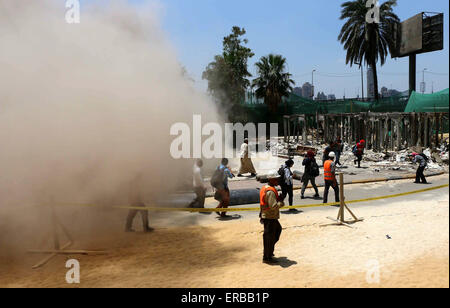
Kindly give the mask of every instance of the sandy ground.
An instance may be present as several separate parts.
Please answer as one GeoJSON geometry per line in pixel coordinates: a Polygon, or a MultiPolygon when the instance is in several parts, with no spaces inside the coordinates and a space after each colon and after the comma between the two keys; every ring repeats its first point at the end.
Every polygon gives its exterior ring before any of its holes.
{"type": "Polygon", "coordinates": [[[276,287],[449,287],[449,202],[448,188],[416,195],[414,200],[391,199],[356,207],[355,213],[366,220],[355,225],[355,229],[330,225],[326,217],[337,215],[337,208],[322,208],[312,209],[296,215],[282,215],[281,222],[284,228],[281,239],[276,248],[276,253],[281,265],[273,266],[262,264],[262,228],[257,218],[223,222],[213,221],[209,223],[184,227],[174,227],[162,228],[151,234],[130,234],[116,233],[112,242],[110,238],[78,242],[76,248],[96,249],[108,246],[108,256],[58,256],[45,266],[35,271],[29,268],[42,257],[28,255],[20,261],[0,258],[0,287],[73,287],[65,282],[66,269],[65,262],[70,258],[77,258],[81,265],[81,287],[222,287],[227,288],[276,287]]]}

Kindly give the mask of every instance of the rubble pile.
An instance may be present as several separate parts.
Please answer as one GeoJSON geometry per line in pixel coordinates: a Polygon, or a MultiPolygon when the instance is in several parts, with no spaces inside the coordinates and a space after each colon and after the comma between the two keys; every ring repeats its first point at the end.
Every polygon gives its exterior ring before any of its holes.
{"type": "MultiPolygon", "coordinates": [[[[437,149],[424,148],[413,147],[397,151],[376,152],[372,150],[366,150],[365,152],[363,161],[368,165],[368,167],[378,172],[382,169],[386,170],[401,171],[413,171],[417,168],[412,163],[412,159],[410,154],[414,152],[426,154],[430,159],[428,163],[428,169],[435,171],[443,171],[448,172],[449,159],[448,142],[446,141],[437,149]]],[[[267,145],[272,148],[272,154],[278,156],[297,155],[301,155],[304,153],[296,153],[295,149],[299,146],[305,146],[295,143],[290,143],[288,147],[283,140],[276,140],[267,145]]],[[[344,143],[344,152],[342,153],[340,161],[345,165],[353,165],[354,156],[352,152],[352,145],[344,143]]],[[[318,144],[315,142],[308,142],[307,146],[315,148],[318,160],[321,160],[324,151],[327,146],[326,144],[318,144]]]]}

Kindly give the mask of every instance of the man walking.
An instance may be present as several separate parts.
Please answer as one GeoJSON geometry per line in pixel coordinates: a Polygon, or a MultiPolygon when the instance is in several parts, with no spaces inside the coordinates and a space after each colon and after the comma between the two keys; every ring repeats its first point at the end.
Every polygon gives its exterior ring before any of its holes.
{"type": "Polygon", "coordinates": [[[336,165],[342,166],[341,161],[340,163],[340,158],[343,151],[344,146],[342,142],[341,137],[338,137],[335,143],[334,144],[334,151],[336,155],[336,162],[335,160],[336,165]]]}
{"type": "Polygon", "coordinates": [[[276,264],[277,262],[274,258],[274,251],[276,243],[279,241],[282,231],[282,227],[279,222],[280,214],[279,209],[284,207],[284,203],[279,200],[279,196],[276,187],[279,183],[279,175],[277,172],[273,172],[268,176],[269,183],[262,188],[260,192],[260,204],[261,210],[260,214],[261,222],[264,226],[263,243],[264,247],[263,258],[263,263],[270,264],[276,264]]]}
{"type": "Polygon", "coordinates": [[[238,177],[242,177],[244,175],[242,174],[250,173],[252,178],[256,176],[256,171],[253,164],[251,159],[249,156],[249,147],[248,143],[249,143],[248,139],[245,139],[244,142],[241,147],[240,169],[239,172],[238,177]]]}
{"type": "Polygon", "coordinates": [[[325,163],[329,158],[329,153],[331,153],[334,149],[334,142],[329,142],[329,144],[325,149],[323,153],[322,160],[322,167],[325,163]]]}
{"type": "MultiPolygon", "coordinates": [[[[289,205],[293,207],[293,196],[294,198],[293,189],[293,173],[291,169],[294,165],[294,161],[291,159],[287,160],[280,170],[279,174],[281,177],[281,181],[280,185],[282,190],[282,195],[280,199],[284,202],[284,201],[288,195],[289,197],[289,205]]],[[[295,209],[290,209],[289,211],[293,212],[297,211],[295,209]]]]}
{"type": "Polygon", "coordinates": [[[361,168],[361,165],[360,165],[363,158],[365,147],[365,140],[361,140],[353,149],[353,152],[356,157],[355,161],[354,159],[354,165],[358,164],[358,167],[356,168],[361,168]]]}
{"type": "Polygon", "coordinates": [[[424,154],[413,153],[412,155],[413,159],[413,163],[418,163],[419,165],[416,175],[416,181],[413,183],[420,184],[426,184],[428,183],[424,174],[424,171],[427,166],[427,161],[424,156],[424,154]]]}
{"type": "MultiPolygon", "coordinates": [[[[129,202],[131,207],[140,207],[145,208],[145,204],[142,200],[142,193],[143,177],[141,173],[130,183],[129,194],[129,202]]],[[[151,232],[155,230],[149,226],[148,215],[148,211],[142,210],[133,209],[129,211],[126,221],[126,225],[125,232],[136,232],[132,228],[133,221],[138,212],[140,214],[142,219],[143,227],[143,232],[151,232]]]]}
{"type": "Polygon", "coordinates": [[[305,166],[305,170],[302,179],[303,184],[301,192],[301,199],[305,199],[304,195],[305,191],[308,186],[309,182],[311,182],[316,194],[315,193],[314,198],[320,198],[318,188],[315,182],[315,178],[319,176],[320,173],[318,164],[317,163],[315,157],[315,153],[312,151],[308,151],[306,157],[303,161],[302,165],[305,166]]]}
{"type": "Polygon", "coordinates": [[[196,199],[188,206],[191,208],[204,208],[206,189],[201,172],[201,168],[203,167],[203,161],[199,158],[195,163],[193,167],[193,183],[194,191],[196,194],[196,199]]]}
{"type": "MultiPolygon", "coordinates": [[[[217,207],[218,208],[228,208],[230,200],[230,191],[228,187],[228,179],[234,178],[234,175],[228,167],[229,160],[225,158],[221,160],[221,164],[216,170],[211,179],[211,184],[216,190],[216,200],[221,201],[217,207]]],[[[221,213],[217,212],[216,213],[223,218],[227,216],[225,211],[221,213]]]]}
{"type": "Polygon", "coordinates": [[[329,160],[326,161],[324,165],[324,171],[325,187],[323,203],[325,204],[328,203],[328,195],[330,187],[332,187],[335,193],[335,203],[340,202],[339,193],[339,185],[337,181],[335,173],[336,171],[336,167],[334,161],[335,157],[335,153],[331,152],[329,155],[329,160]]]}

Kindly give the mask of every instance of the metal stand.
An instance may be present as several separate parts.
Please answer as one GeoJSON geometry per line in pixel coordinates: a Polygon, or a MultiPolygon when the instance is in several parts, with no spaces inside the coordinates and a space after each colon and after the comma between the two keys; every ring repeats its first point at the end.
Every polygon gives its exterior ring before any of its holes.
{"type": "Polygon", "coordinates": [[[340,206],[337,219],[332,218],[330,217],[326,217],[329,219],[333,221],[338,225],[343,225],[348,227],[353,228],[350,224],[353,224],[359,222],[364,221],[364,218],[357,218],[355,214],[351,211],[345,203],[344,188],[344,178],[343,173],[338,173],[339,177],[340,185],[339,183],[340,189],[340,206]],[[350,221],[345,221],[345,209],[350,213],[354,220],[350,221]]]}
{"type": "Polygon", "coordinates": [[[80,255],[92,255],[107,254],[103,251],[74,250],[65,250],[73,245],[74,241],[68,231],[60,221],[56,215],[55,210],[53,204],[51,206],[51,212],[52,230],[54,249],[52,250],[29,250],[28,253],[39,254],[50,254],[31,268],[36,269],[43,266],[48,263],[51,259],[60,254],[65,255],[79,254],[80,255]],[[58,226],[69,241],[61,247],[58,232],[58,226]]]}

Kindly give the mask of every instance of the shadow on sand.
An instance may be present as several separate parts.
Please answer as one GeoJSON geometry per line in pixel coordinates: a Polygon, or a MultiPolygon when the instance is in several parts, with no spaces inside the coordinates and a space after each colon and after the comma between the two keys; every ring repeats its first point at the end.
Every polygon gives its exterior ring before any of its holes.
{"type": "Polygon", "coordinates": [[[281,211],[281,214],[286,215],[297,215],[303,213],[303,211],[295,209],[291,210],[283,211],[281,211]]]}
{"type": "Polygon", "coordinates": [[[220,221],[231,221],[240,219],[243,217],[240,215],[236,215],[238,214],[230,216],[229,215],[222,217],[218,217],[216,218],[220,221]]]}

